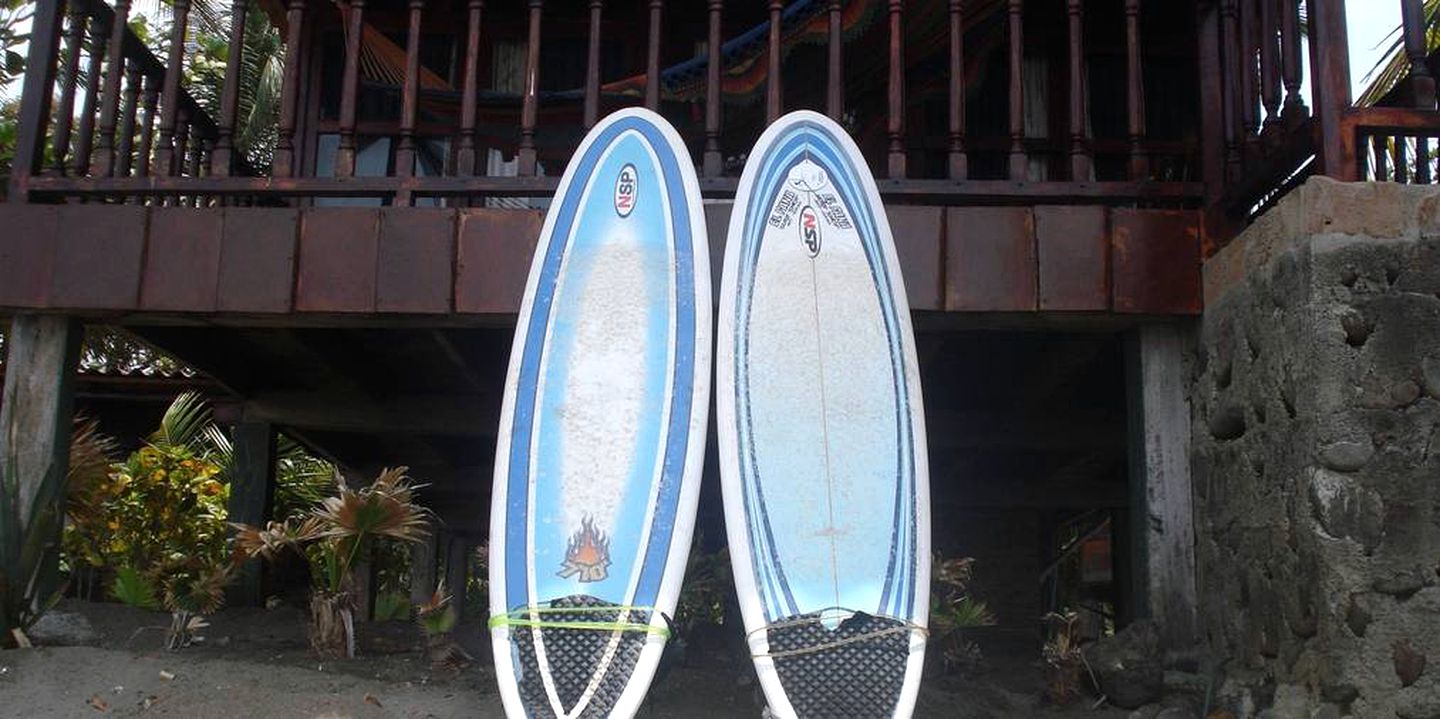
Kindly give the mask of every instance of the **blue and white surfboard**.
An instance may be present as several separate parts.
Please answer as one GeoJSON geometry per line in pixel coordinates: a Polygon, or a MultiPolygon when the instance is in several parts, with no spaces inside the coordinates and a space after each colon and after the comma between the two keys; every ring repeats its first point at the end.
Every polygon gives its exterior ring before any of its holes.
{"type": "Polygon", "coordinates": [[[922,669],[929,594],[928,470],[919,373],[906,295],[889,225],[874,181],[853,141],[829,118],[809,111],[788,114],[765,131],[750,155],[739,185],[728,232],[717,329],[717,429],[730,551],[748,642],[770,709],[780,716],[908,716],[913,709],[922,669]]]}
{"type": "Polygon", "coordinates": [[[711,360],[711,302],[706,229],[693,165],[679,135],[660,115],[629,108],[604,118],[584,139],[565,172],[544,223],[517,324],[499,427],[490,530],[491,630],[498,681],[507,713],[513,717],[628,717],[638,709],[657,666],[677,599],[691,540],[706,436],[711,360]]]}

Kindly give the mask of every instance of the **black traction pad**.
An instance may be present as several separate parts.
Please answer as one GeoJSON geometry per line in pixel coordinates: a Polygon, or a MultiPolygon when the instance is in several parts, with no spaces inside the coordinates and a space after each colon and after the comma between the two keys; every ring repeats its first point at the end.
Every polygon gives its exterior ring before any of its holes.
{"type": "Polygon", "coordinates": [[[769,651],[784,691],[800,719],[876,718],[893,716],[904,683],[912,636],[907,624],[898,620],[857,612],[846,619],[832,632],[819,622],[820,612],[779,619],[767,631],[769,651]]]}
{"type": "MultiPolygon", "coordinates": [[[[574,707],[589,685],[610,643],[616,639],[616,632],[588,629],[513,627],[512,644],[518,649],[520,675],[517,680],[520,695],[529,716],[538,719],[555,717],[539,671],[534,642],[534,632],[540,632],[556,693],[567,710],[574,707]]],[[[649,634],[639,631],[621,631],[610,663],[581,717],[607,717],[626,687],[649,634]]],[[[614,622],[647,623],[650,618],[649,610],[631,609],[625,617],[618,608],[615,612],[586,611],[569,614],[562,612],[548,612],[544,615],[545,622],[614,622]]],[[[552,601],[549,608],[584,607],[588,608],[619,606],[587,595],[578,595],[552,601]]]]}

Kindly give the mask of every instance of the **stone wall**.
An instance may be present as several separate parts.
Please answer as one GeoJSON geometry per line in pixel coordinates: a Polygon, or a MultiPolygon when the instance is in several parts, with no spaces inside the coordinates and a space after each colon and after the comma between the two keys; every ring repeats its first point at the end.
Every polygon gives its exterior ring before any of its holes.
{"type": "Polygon", "coordinates": [[[1290,195],[1205,265],[1206,306],[1192,391],[1194,493],[1201,630],[1224,673],[1218,702],[1239,716],[1339,716],[1440,719],[1440,397],[1440,190],[1314,179],[1290,195]]]}

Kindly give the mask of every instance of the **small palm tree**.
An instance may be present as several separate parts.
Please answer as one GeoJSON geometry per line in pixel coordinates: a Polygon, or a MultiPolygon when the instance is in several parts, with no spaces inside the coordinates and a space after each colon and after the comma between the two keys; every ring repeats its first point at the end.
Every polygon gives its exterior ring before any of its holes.
{"type": "MultiPolygon", "coordinates": [[[[1408,76],[1410,69],[1410,61],[1406,52],[1403,25],[1397,27],[1385,38],[1390,42],[1382,57],[1366,75],[1369,83],[1355,103],[1360,106],[1371,106],[1380,101],[1408,76]]],[[[1440,50],[1440,0],[1423,0],[1422,12],[1427,54],[1440,50]]]]}
{"type": "Polygon", "coordinates": [[[311,645],[320,655],[354,657],[354,569],[367,557],[374,542],[383,538],[418,543],[427,533],[427,511],[413,500],[417,487],[406,474],[406,467],[383,470],[372,484],[358,490],[349,488],[342,477],[336,475],[336,494],[326,498],[309,513],[259,527],[235,523],[235,548],[243,556],[272,560],[288,549],[302,552],[310,559],[314,586],[311,599],[311,645]]]}

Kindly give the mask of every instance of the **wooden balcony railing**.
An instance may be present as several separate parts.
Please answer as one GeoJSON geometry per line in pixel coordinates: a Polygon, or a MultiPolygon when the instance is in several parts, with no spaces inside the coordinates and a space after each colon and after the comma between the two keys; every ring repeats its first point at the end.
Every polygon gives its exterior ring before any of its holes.
{"type": "MultiPolygon", "coordinates": [[[[196,204],[293,204],[324,197],[370,197],[402,207],[421,197],[545,196],[557,181],[537,172],[545,133],[540,104],[557,94],[540,91],[547,23],[588,23],[583,86],[572,93],[579,123],[588,128],[616,98],[605,93],[601,51],[606,14],[632,12],[629,27],[645,33],[643,91],[635,95],[646,107],[673,113],[701,106],[690,139],[707,196],[733,194],[735,166],[721,155],[729,130],[721,71],[737,43],[747,42],[764,65],[764,120],[796,107],[783,85],[786,35],[802,23],[825,34],[824,93],[804,92],[838,120],[852,109],[844,50],[847,13],[862,5],[885,35],[882,79],[883,113],[876,164],[882,192],[893,201],[950,204],[1099,203],[1210,207],[1238,222],[1313,172],[1341,178],[1432,182],[1430,139],[1440,137],[1433,79],[1426,68],[1420,0],[1403,0],[1412,100],[1406,108],[1351,108],[1343,0],[1193,0],[1193,15],[1194,105],[1200,110],[1193,138],[1157,138],[1147,120],[1146,65],[1153,52],[1147,13],[1174,12],[1174,6],[1130,0],[1115,14],[1083,0],[879,0],[768,2],[752,31],[726,41],[741,3],[707,0],[694,65],[703,71],[703,101],[668,104],[662,77],[668,14],[681,11],[657,0],[631,7],[591,0],[581,18],[533,0],[512,15],[525,46],[513,155],[517,160],[514,176],[485,176],[481,161],[482,43],[498,4],[467,0],[455,53],[459,112],[451,125],[422,124],[422,30],[436,7],[422,0],[407,0],[403,8],[405,35],[392,169],[384,177],[357,176],[357,144],[365,126],[358,118],[366,23],[372,12],[395,12],[396,2],[284,0],[285,63],[273,164],[265,173],[246,166],[234,143],[241,71],[238,51],[229,56],[217,117],[211,118],[182,87],[189,0],[174,0],[174,25],[163,64],[128,29],[129,0],[37,0],[10,201],[91,200],[196,204]],[[1003,34],[1005,133],[983,137],[969,126],[967,64],[979,50],[966,45],[978,17],[1003,34]],[[943,35],[943,136],[918,137],[910,117],[917,104],[907,89],[907,41],[923,21],[943,35]],[[315,126],[306,119],[315,100],[317,26],[327,22],[344,33],[333,168],[315,166],[315,126]],[[1046,48],[1025,41],[1036,28],[1061,28],[1063,72],[1048,72],[1051,133],[1029,137],[1027,59],[1046,48]],[[1123,137],[1097,137],[1092,129],[1092,83],[1116,82],[1124,97],[1123,137]],[[1087,68],[1094,28],[1102,19],[1120,39],[1125,78],[1095,78],[1087,68]],[[438,133],[451,149],[440,175],[417,171],[417,145],[438,133]],[[1005,159],[998,175],[974,172],[980,154],[1005,159]],[[1160,170],[1167,156],[1199,169],[1172,175],[1160,170]],[[1043,178],[1033,176],[1037,152],[1054,161],[1043,178]],[[1313,82],[1306,96],[1301,55],[1308,49],[1313,82]],[[938,156],[940,173],[918,169],[913,160],[938,156]],[[1301,2],[1308,12],[1308,32],[1301,34],[1301,2]],[[1102,177],[1100,158],[1119,170],[1102,177]],[[1395,163],[1406,152],[1424,162],[1395,163]]],[[[230,48],[243,45],[250,0],[234,0],[230,48]]]]}

